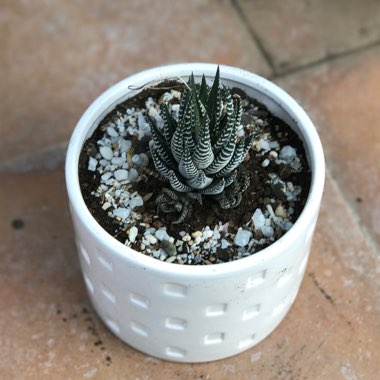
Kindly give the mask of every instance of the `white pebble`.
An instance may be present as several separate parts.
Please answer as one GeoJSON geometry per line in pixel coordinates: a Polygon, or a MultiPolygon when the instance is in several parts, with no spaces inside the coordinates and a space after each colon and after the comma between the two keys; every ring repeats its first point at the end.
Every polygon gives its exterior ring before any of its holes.
{"type": "Polygon", "coordinates": [[[131,168],[129,172],[129,176],[128,177],[130,181],[130,182],[134,182],[139,176],[139,174],[136,169],[132,168],[131,168]]]}
{"type": "Polygon", "coordinates": [[[95,171],[98,163],[98,160],[94,159],[96,158],[90,157],[89,159],[88,166],[88,170],[91,171],[95,171]]]}
{"type": "Polygon", "coordinates": [[[147,123],[142,113],[143,112],[139,112],[137,113],[138,119],[138,125],[140,129],[144,129],[147,123]]]}
{"type": "Polygon", "coordinates": [[[170,238],[165,229],[158,229],[155,234],[156,238],[161,241],[164,240],[169,240],[169,238],[170,238]]]}
{"type": "Polygon", "coordinates": [[[274,231],[272,227],[268,226],[264,226],[262,229],[262,232],[264,236],[268,238],[273,237],[274,233],[274,231]]]}
{"type": "Polygon", "coordinates": [[[204,239],[207,239],[213,236],[214,232],[211,230],[205,230],[204,232],[203,230],[203,235],[204,239]]]}
{"type": "Polygon", "coordinates": [[[261,139],[260,138],[259,145],[260,143],[260,148],[266,151],[270,149],[270,147],[268,141],[261,139]]]}
{"type": "Polygon", "coordinates": [[[239,131],[238,129],[237,136],[238,137],[244,137],[245,134],[244,129],[240,129],[239,131]]]}
{"type": "Polygon", "coordinates": [[[158,114],[158,113],[157,109],[152,106],[150,108],[149,106],[149,110],[148,112],[149,116],[154,117],[158,114]]]}
{"type": "Polygon", "coordinates": [[[198,237],[201,237],[202,236],[202,232],[200,231],[196,231],[191,234],[191,235],[194,239],[198,237]]]}
{"type": "Polygon", "coordinates": [[[124,157],[113,157],[111,161],[112,164],[117,166],[121,167],[125,164],[126,160],[126,158],[124,157]]]}
{"type": "Polygon", "coordinates": [[[252,235],[251,231],[240,229],[237,233],[234,240],[235,245],[242,247],[246,246],[249,242],[252,235]]]}
{"type": "Polygon", "coordinates": [[[262,209],[257,208],[251,218],[254,224],[255,229],[257,230],[261,230],[265,225],[265,221],[266,219],[261,210],[262,209]]]}
{"type": "Polygon", "coordinates": [[[188,242],[191,240],[191,236],[187,234],[183,236],[182,239],[183,241],[188,242]]]}
{"type": "Polygon", "coordinates": [[[129,236],[128,234],[129,240],[130,242],[134,243],[136,238],[138,234],[138,230],[137,227],[133,226],[129,231],[129,236]]]}
{"type": "Polygon", "coordinates": [[[130,140],[126,140],[122,139],[124,140],[119,141],[119,149],[121,153],[125,153],[128,152],[132,145],[132,142],[130,140]]]}
{"type": "Polygon", "coordinates": [[[140,165],[141,163],[142,162],[139,154],[134,154],[132,158],[132,162],[137,165],[140,165]]]}
{"type": "Polygon", "coordinates": [[[149,227],[151,228],[147,228],[144,233],[144,235],[151,235],[155,234],[156,229],[153,227],[149,227]]]}
{"type": "Polygon", "coordinates": [[[172,107],[172,111],[175,112],[179,112],[180,105],[178,104],[173,104],[172,107]]]}
{"type": "Polygon", "coordinates": [[[167,102],[166,103],[173,99],[173,95],[171,93],[167,92],[165,92],[161,97],[159,100],[159,103],[167,102]]]}
{"type": "Polygon", "coordinates": [[[157,238],[155,236],[148,234],[150,235],[146,235],[145,238],[150,244],[156,244],[157,242],[157,238]]]}
{"type": "Polygon", "coordinates": [[[105,202],[102,207],[103,210],[106,210],[112,206],[110,202],[105,202]]]}
{"type": "Polygon", "coordinates": [[[278,141],[270,141],[269,144],[270,149],[279,149],[279,145],[278,141]]]}
{"type": "Polygon", "coordinates": [[[101,180],[104,182],[107,182],[113,175],[113,173],[112,172],[108,172],[106,173],[101,176],[101,180]]]}
{"type": "Polygon", "coordinates": [[[149,159],[148,155],[144,153],[140,153],[140,166],[145,167],[147,167],[149,163],[149,159]]]}
{"type": "Polygon", "coordinates": [[[169,263],[173,263],[177,258],[177,256],[169,256],[165,261],[169,263]]]}
{"type": "Polygon", "coordinates": [[[103,158],[107,160],[111,160],[113,157],[113,152],[111,148],[107,146],[104,146],[100,147],[99,151],[103,158]]]}
{"type": "Polygon", "coordinates": [[[130,207],[133,208],[142,206],[144,202],[143,201],[142,197],[138,195],[139,196],[137,196],[133,198],[129,201],[130,207]]]}
{"type": "Polygon", "coordinates": [[[228,248],[230,245],[230,244],[227,240],[223,239],[221,241],[221,248],[224,249],[228,248]]]}
{"type": "Polygon", "coordinates": [[[275,211],[275,215],[278,217],[282,218],[286,218],[287,216],[286,212],[283,206],[281,205],[282,204],[278,205],[275,211]]]}
{"type": "Polygon", "coordinates": [[[114,177],[115,175],[116,180],[121,181],[127,180],[128,178],[128,171],[124,169],[119,169],[114,172],[114,177]]]}
{"type": "Polygon", "coordinates": [[[293,160],[296,156],[296,150],[292,147],[288,145],[285,145],[281,150],[279,156],[279,158],[284,160],[288,162],[293,160]]]}
{"type": "Polygon", "coordinates": [[[160,257],[161,253],[161,251],[159,250],[153,250],[152,254],[154,258],[158,258],[157,259],[160,257]]]}
{"type": "Polygon", "coordinates": [[[288,221],[286,222],[285,223],[284,229],[287,230],[289,230],[291,227],[292,229],[293,223],[289,221],[288,221]]]}
{"type": "Polygon", "coordinates": [[[117,131],[111,126],[107,128],[107,130],[108,134],[112,137],[118,137],[119,135],[117,131]]]}
{"type": "Polygon", "coordinates": [[[181,93],[182,92],[178,91],[172,89],[171,91],[171,95],[175,98],[180,99],[181,97],[181,93]]]}
{"type": "Polygon", "coordinates": [[[268,166],[270,162],[270,160],[269,159],[265,159],[262,163],[262,167],[264,167],[264,168],[268,166]]]}
{"type": "Polygon", "coordinates": [[[113,215],[122,219],[123,220],[127,219],[129,215],[131,210],[126,208],[121,208],[123,207],[119,208],[118,208],[113,211],[113,215]]]}

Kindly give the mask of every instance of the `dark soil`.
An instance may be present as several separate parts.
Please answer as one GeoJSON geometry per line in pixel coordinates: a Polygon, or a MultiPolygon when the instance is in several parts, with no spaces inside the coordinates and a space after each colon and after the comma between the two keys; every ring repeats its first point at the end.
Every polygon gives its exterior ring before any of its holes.
{"type": "MultiPolygon", "coordinates": [[[[255,115],[270,122],[268,126],[259,130],[260,135],[268,132],[276,139],[281,146],[290,145],[295,148],[302,164],[302,171],[298,173],[293,173],[288,165],[276,164],[269,154],[251,150],[249,159],[244,164],[251,177],[250,187],[244,192],[241,204],[236,208],[225,210],[221,209],[211,197],[203,197],[203,205],[194,204],[192,214],[181,224],[171,224],[179,216],[175,214],[160,214],[160,218],[155,217],[157,210],[154,200],[163,187],[171,187],[166,180],[158,176],[151,160],[149,168],[144,179],[134,185],[134,189],[138,191],[143,198],[145,194],[153,193],[153,196],[139,210],[144,217],[143,221],[153,225],[153,227],[166,225],[169,234],[175,238],[179,238],[179,231],[199,231],[208,224],[211,228],[220,221],[229,223],[229,228],[236,230],[250,219],[254,211],[258,208],[265,209],[266,204],[271,204],[274,210],[277,204],[270,201],[276,199],[287,209],[292,206],[294,210],[291,221],[295,222],[302,211],[310,189],[311,174],[305,155],[303,144],[299,138],[286,123],[272,115],[265,106],[250,98],[239,89],[232,89],[232,93],[237,93],[244,99],[249,99],[250,107],[255,106],[259,107],[259,111],[255,111],[255,115]],[[302,187],[301,201],[289,204],[278,187],[268,185],[270,172],[275,173],[284,181],[289,181],[302,187]],[[265,158],[270,160],[269,166],[263,168],[261,164],[265,158]]],[[[153,88],[144,90],[134,97],[117,106],[111,113],[104,118],[93,135],[84,145],[79,163],[79,173],[81,190],[86,204],[92,214],[101,226],[109,233],[124,244],[127,237],[126,232],[122,229],[117,221],[109,217],[106,211],[102,210],[102,205],[99,199],[90,194],[99,187],[100,175],[96,172],[87,171],[88,161],[88,156],[94,156],[97,151],[97,142],[104,133],[104,127],[117,112],[123,112],[128,108],[135,107],[136,109],[145,107],[145,101],[150,96],[157,99],[170,88],[179,88],[183,86],[176,82],[165,82],[153,88]]],[[[138,142],[136,138],[131,138],[136,153],[147,150],[148,141],[138,142]]],[[[275,239],[279,238],[285,233],[279,229],[275,233],[275,239]]],[[[139,246],[131,246],[138,251],[139,246]]]]}

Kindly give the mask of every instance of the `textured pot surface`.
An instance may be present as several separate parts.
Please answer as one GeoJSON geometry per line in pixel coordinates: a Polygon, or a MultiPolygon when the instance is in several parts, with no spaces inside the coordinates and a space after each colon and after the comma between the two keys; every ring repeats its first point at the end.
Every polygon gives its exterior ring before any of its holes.
{"type": "Polygon", "coordinates": [[[104,116],[118,104],[137,93],[136,88],[179,76],[186,79],[192,71],[198,81],[203,73],[209,78],[213,78],[217,65],[196,63],[166,66],[146,71],[123,80],[102,94],[87,110],[77,125],[69,145],[66,163],[66,180],[77,243],[84,279],[92,302],[100,317],[119,338],[135,348],[153,356],[173,361],[196,362],[215,360],[233,355],[252,347],[270,334],[283,319],[294,301],[305,271],[322,195],[324,180],[324,161],[321,143],[312,123],[306,114],[291,97],[272,83],[254,74],[238,69],[225,66],[220,66],[222,82],[233,87],[239,87],[266,105],[270,111],[288,123],[297,133],[303,141],[312,173],[311,187],[307,203],[297,222],[280,240],[254,255],[234,262],[205,266],[184,266],[166,263],[143,255],[118,242],[102,229],[88,211],[80,191],[78,176],[78,159],[85,140],[90,136],[104,116]]]}

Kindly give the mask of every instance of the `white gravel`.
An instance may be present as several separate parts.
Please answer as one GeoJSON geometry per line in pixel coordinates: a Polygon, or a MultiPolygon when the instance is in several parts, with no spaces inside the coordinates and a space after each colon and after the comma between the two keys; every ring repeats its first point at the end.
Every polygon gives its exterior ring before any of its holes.
{"type": "Polygon", "coordinates": [[[235,237],[234,241],[235,245],[242,247],[243,247],[247,246],[252,236],[252,232],[247,230],[241,229],[239,229],[235,237]]]}
{"type": "MultiPolygon", "coordinates": [[[[141,222],[142,217],[137,210],[144,205],[144,198],[133,189],[133,184],[142,178],[142,173],[149,164],[148,152],[133,153],[131,136],[136,136],[138,140],[151,136],[151,131],[145,120],[146,113],[154,118],[159,128],[163,123],[159,112],[159,105],[153,98],[147,98],[146,107],[137,111],[133,108],[126,110],[125,114],[119,114],[105,129],[104,135],[98,142],[99,153],[94,157],[89,157],[88,170],[100,174],[101,182],[94,196],[103,199],[102,208],[107,211],[109,216],[116,219],[126,232],[126,245],[137,244],[142,252],[163,261],[171,263],[208,263],[207,254],[214,255],[220,250],[225,250],[233,247],[234,260],[251,254],[274,241],[275,231],[279,228],[283,231],[289,230],[293,225],[289,218],[295,211],[291,206],[287,210],[284,205],[278,202],[274,205],[268,204],[266,209],[256,208],[248,223],[232,231],[228,221],[220,221],[214,226],[205,226],[197,231],[182,231],[178,240],[170,235],[165,227],[154,228],[150,224],[141,222]],[[138,233],[143,229],[144,233],[138,233]]],[[[281,148],[276,140],[272,141],[268,135],[263,135],[252,147],[263,156],[261,165],[268,168],[270,164],[289,164],[294,172],[300,171],[302,167],[296,150],[288,145],[281,148]]],[[[297,202],[302,189],[290,182],[284,181],[275,174],[270,172],[268,185],[279,185],[288,202],[297,202]]],[[[180,99],[180,93],[173,90],[162,96],[159,102],[180,99]]],[[[178,117],[179,104],[170,104],[173,117],[178,117]]],[[[255,123],[262,126],[268,122],[255,117],[255,123]]],[[[244,136],[244,129],[240,128],[241,136],[244,136]]]]}

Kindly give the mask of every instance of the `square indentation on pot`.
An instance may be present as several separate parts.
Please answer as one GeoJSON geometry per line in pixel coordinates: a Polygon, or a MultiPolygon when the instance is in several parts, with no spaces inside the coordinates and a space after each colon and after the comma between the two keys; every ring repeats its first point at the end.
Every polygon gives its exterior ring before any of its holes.
{"type": "Polygon", "coordinates": [[[248,278],[246,282],[246,288],[249,289],[253,288],[263,283],[265,280],[267,274],[267,270],[264,269],[264,270],[259,271],[248,278]]]}
{"type": "Polygon", "coordinates": [[[101,287],[101,292],[105,297],[105,298],[113,304],[116,304],[116,297],[110,289],[109,287],[104,284],[102,284],[101,287]]]}
{"type": "Polygon", "coordinates": [[[89,266],[91,265],[91,261],[90,257],[88,253],[81,242],[79,241],[78,240],[77,244],[79,251],[84,260],[87,264],[89,266]]]}
{"type": "Polygon", "coordinates": [[[107,317],[105,321],[110,330],[114,332],[115,334],[119,334],[120,330],[120,327],[118,323],[112,319],[107,317]]]}
{"type": "Polygon", "coordinates": [[[82,274],[84,275],[84,279],[86,286],[88,290],[91,294],[94,294],[95,290],[94,286],[92,282],[89,277],[88,277],[86,273],[82,274]]]}
{"type": "Polygon", "coordinates": [[[184,319],[173,317],[167,317],[165,321],[165,327],[168,329],[182,331],[180,330],[185,330],[187,326],[187,321],[184,319]]]}
{"type": "Polygon", "coordinates": [[[149,335],[149,330],[146,326],[139,322],[133,321],[131,323],[131,329],[137,334],[146,337],[149,335]]]}
{"type": "Polygon", "coordinates": [[[204,344],[206,345],[210,345],[219,344],[223,342],[225,337],[225,334],[222,332],[215,332],[217,333],[212,333],[205,335],[204,340],[204,344]]]}
{"type": "Polygon", "coordinates": [[[186,350],[178,347],[167,347],[165,351],[166,351],[166,354],[169,358],[178,359],[184,358],[186,355],[186,350]]]}
{"type": "Polygon", "coordinates": [[[146,297],[137,293],[131,292],[129,297],[132,304],[133,304],[141,308],[148,309],[149,307],[149,299],[146,297]]]}
{"type": "Polygon", "coordinates": [[[210,305],[206,307],[206,311],[205,313],[207,317],[215,317],[224,315],[226,312],[228,307],[227,303],[222,303],[218,304],[210,305]]]}
{"type": "Polygon", "coordinates": [[[108,271],[111,272],[113,272],[113,266],[112,261],[108,258],[101,252],[99,252],[97,258],[99,262],[102,266],[104,268],[108,271]]]}
{"type": "Polygon", "coordinates": [[[245,338],[241,339],[238,345],[239,349],[243,349],[249,347],[249,346],[254,344],[256,335],[255,334],[251,334],[245,338]]]}
{"type": "Polygon", "coordinates": [[[261,308],[261,304],[256,304],[250,307],[249,307],[243,311],[243,313],[242,320],[244,321],[249,320],[255,317],[259,314],[261,308]]]}
{"type": "Polygon", "coordinates": [[[165,283],[163,286],[163,293],[167,296],[181,298],[183,298],[187,296],[188,291],[187,287],[181,284],[175,283],[165,283]]]}

